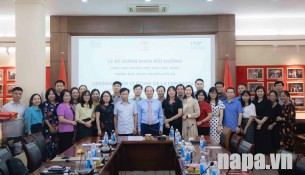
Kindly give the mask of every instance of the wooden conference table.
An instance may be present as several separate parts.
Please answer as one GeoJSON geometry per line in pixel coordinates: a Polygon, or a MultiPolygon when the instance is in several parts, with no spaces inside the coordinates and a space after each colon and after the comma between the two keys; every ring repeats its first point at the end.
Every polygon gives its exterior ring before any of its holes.
{"type": "MultiPolygon", "coordinates": [[[[118,175],[120,171],[175,171],[177,175],[184,174],[184,161],[179,157],[178,152],[175,147],[172,141],[167,139],[166,141],[159,141],[155,138],[151,141],[137,141],[129,140],[127,136],[118,136],[118,144],[115,150],[109,154],[109,159],[106,161],[104,166],[96,169],[99,174],[106,175],[118,175]]],[[[68,149],[62,154],[59,156],[76,157],[76,150],[82,147],[85,151],[91,147],[83,147],[82,144],[95,143],[99,143],[100,137],[87,137],[78,142],[68,149]]],[[[31,174],[35,175],[39,175],[46,168],[54,165],[72,167],[70,168],[75,169],[76,165],[75,161],[71,161],[67,162],[63,161],[54,161],[50,160],[44,164],[38,169],[31,174]]],[[[210,160],[217,160],[216,158],[218,153],[226,153],[230,154],[225,148],[221,147],[216,149],[210,149],[210,160]]],[[[197,154],[192,160],[199,163],[200,156],[199,143],[192,143],[195,147],[197,154]]],[[[205,137],[208,146],[219,146],[219,144],[209,137],[205,137]]]]}

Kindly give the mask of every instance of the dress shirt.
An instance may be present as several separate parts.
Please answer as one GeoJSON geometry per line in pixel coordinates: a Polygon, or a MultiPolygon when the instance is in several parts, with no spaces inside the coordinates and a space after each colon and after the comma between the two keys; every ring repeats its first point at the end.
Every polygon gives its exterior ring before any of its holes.
{"type": "Polygon", "coordinates": [[[115,105],[118,101],[121,101],[121,99],[120,95],[117,96],[113,94],[112,97],[113,103],[111,104],[115,105]]]}
{"type": "Polygon", "coordinates": [[[4,133],[6,133],[6,136],[9,137],[16,137],[23,136],[24,134],[24,113],[26,108],[21,101],[19,104],[14,103],[14,102],[12,99],[11,101],[4,105],[2,109],[2,112],[17,112],[18,114],[17,120],[6,122],[5,127],[4,133]]]}
{"type": "Polygon", "coordinates": [[[118,101],[115,106],[114,111],[114,115],[116,115],[118,119],[117,127],[118,131],[118,134],[131,134],[133,133],[134,123],[134,115],[138,113],[136,103],[130,100],[128,101],[123,103],[122,101],[118,101]]]}
{"type": "Polygon", "coordinates": [[[75,121],[82,121],[82,120],[90,118],[92,121],[95,117],[94,107],[92,104],[91,109],[89,105],[84,104],[84,107],[81,106],[81,103],[79,103],[78,105],[77,103],[75,114],[75,121]]]}
{"type": "Polygon", "coordinates": [[[223,100],[225,101],[223,102],[225,106],[224,113],[223,125],[229,127],[227,128],[231,128],[233,132],[236,132],[236,129],[238,125],[238,121],[239,115],[240,114],[243,112],[241,104],[238,100],[232,100],[229,104],[227,100],[223,100]]]}
{"type": "Polygon", "coordinates": [[[137,100],[134,96],[133,98],[129,99],[129,101],[132,101],[136,103],[136,104],[138,108],[139,103],[143,100],[145,99],[141,97],[138,99],[137,100]]]}
{"type": "MultiPolygon", "coordinates": [[[[163,129],[163,116],[162,105],[160,101],[155,99],[151,99],[152,115],[152,125],[155,124],[159,123],[159,130],[162,131],[163,129]]],[[[138,108],[138,131],[141,131],[141,123],[146,124],[148,124],[148,106],[149,100],[147,99],[140,101],[138,108]]]]}
{"type": "Polygon", "coordinates": [[[218,99],[222,101],[227,100],[227,97],[225,93],[219,93],[218,98],[218,99]]]}
{"type": "Polygon", "coordinates": [[[24,118],[25,120],[25,131],[26,133],[30,131],[31,131],[31,125],[37,124],[38,123],[42,123],[43,119],[43,117],[42,112],[40,108],[37,109],[33,106],[29,107],[25,110],[24,118]]]}
{"type": "Polygon", "coordinates": [[[7,104],[3,106],[2,111],[3,112],[17,112],[18,114],[18,118],[16,119],[23,119],[24,113],[26,108],[21,101],[19,104],[14,103],[14,102],[12,99],[11,101],[7,103],[7,104]]]}

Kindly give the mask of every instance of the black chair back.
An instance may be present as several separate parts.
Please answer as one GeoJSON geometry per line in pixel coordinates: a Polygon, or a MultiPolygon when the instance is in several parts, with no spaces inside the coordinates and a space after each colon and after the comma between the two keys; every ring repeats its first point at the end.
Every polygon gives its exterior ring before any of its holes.
{"type": "Polygon", "coordinates": [[[41,153],[38,147],[34,142],[31,142],[27,144],[23,144],[23,148],[25,152],[27,159],[27,167],[31,173],[37,169],[42,165],[42,158],[41,153]]]}
{"type": "Polygon", "coordinates": [[[240,146],[239,144],[238,153],[241,154],[246,154],[250,153],[253,154],[254,150],[254,145],[244,140],[242,140],[240,146]]]}
{"type": "Polygon", "coordinates": [[[281,169],[281,163],[278,171],[279,175],[281,175],[294,174],[296,166],[296,164],[300,156],[299,155],[292,152],[287,151],[283,149],[279,152],[282,154],[291,154],[292,156],[292,169],[281,169]]]}
{"type": "Polygon", "coordinates": [[[42,133],[41,132],[37,132],[39,133],[36,133],[33,135],[34,141],[37,145],[38,146],[41,153],[42,158],[42,162],[45,163],[47,160],[47,147],[45,139],[42,133]]]}
{"type": "Polygon", "coordinates": [[[223,127],[223,129],[220,135],[220,145],[225,148],[226,148],[226,150],[230,151],[230,138],[232,131],[232,129],[231,128],[223,127]]]}
{"type": "Polygon", "coordinates": [[[243,139],[239,136],[235,134],[234,134],[231,139],[230,142],[230,152],[233,153],[237,153],[241,142],[242,140],[243,139]]]}
{"type": "Polygon", "coordinates": [[[10,175],[9,170],[7,166],[6,161],[4,161],[0,159],[0,175],[10,175]]]}
{"type": "Polygon", "coordinates": [[[6,160],[12,157],[12,155],[8,148],[4,148],[0,149],[0,160],[6,162],[6,160]]]}
{"type": "Polygon", "coordinates": [[[305,157],[302,157],[297,161],[295,169],[295,174],[298,175],[305,175],[305,157]]]}

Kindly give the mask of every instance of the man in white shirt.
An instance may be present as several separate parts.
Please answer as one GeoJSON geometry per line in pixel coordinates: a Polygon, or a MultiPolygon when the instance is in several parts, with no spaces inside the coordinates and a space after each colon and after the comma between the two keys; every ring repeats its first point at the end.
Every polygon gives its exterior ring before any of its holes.
{"type": "Polygon", "coordinates": [[[23,91],[24,90],[20,87],[15,87],[14,89],[13,87],[12,94],[13,100],[12,100],[3,106],[2,111],[3,112],[16,112],[18,113],[18,117],[16,121],[7,122],[5,128],[6,128],[5,132],[7,137],[16,137],[23,136],[24,134],[24,119],[23,119],[25,108],[26,108],[22,102],[20,101],[22,97],[23,91]]]}
{"type": "Polygon", "coordinates": [[[120,93],[121,101],[119,101],[115,104],[114,113],[114,124],[116,133],[120,136],[129,136],[136,135],[137,131],[137,123],[138,119],[137,112],[137,106],[135,102],[131,100],[128,100],[129,93],[129,89],[125,88],[120,88],[120,93]]]}

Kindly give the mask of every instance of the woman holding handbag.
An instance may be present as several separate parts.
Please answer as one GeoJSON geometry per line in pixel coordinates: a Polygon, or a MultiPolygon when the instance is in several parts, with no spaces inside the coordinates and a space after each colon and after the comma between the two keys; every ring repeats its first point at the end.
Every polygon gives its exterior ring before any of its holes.
{"type": "Polygon", "coordinates": [[[90,91],[86,90],[84,91],[83,91],[80,98],[80,102],[76,107],[76,113],[75,121],[78,122],[76,134],[76,140],[78,141],[85,137],[89,136],[93,136],[92,122],[93,122],[95,118],[93,104],[91,97],[90,91]]]}

